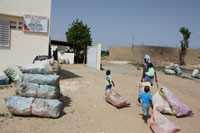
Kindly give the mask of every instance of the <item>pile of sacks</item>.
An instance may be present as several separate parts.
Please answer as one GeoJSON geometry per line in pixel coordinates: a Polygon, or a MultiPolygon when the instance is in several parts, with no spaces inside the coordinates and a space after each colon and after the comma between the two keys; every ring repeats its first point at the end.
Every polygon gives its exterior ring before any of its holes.
{"type": "Polygon", "coordinates": [[[163,114],[167,114],[174,115],[177,117],[183,117],[192,115],[192,111],[188,106],[183,103],[167,88],[161,88],[153,97],[152,101],[153,103],[153,113],[151,117],[148,122],[150,126],[154,133],[174,133],[180,131],[180,129],[172,122],[166,118],[163,114]]]}
{"type": "Polygon", "coordinates": [[[178,75],[178,76],[182,74],[182,71],[179,65],[177,64],[170,64],[169,66],[165,66],[164,73],[170,75],[178,75]]]}
{"type": "Polygon", "coordinates": [[[200,70],[198,69],[194,69],[192,73],[192,77],[195,78],[200,79],[200,70]]]}
{"type": "Polygon", "coordinates": [[[52,69],[49,64],[45,63],[35,63],[37,64],[32,64],[19,67],[15,66],[10,67],[5,70],[5,72],[10,79],[16,83],[16,96],[11,96],[5,99],[6,105],[8,109],[11,113],[15,115],[28,116],[34,115],[35,116],[45,117],[58,118],[61,114],[63,110],[64,106],[64,104],[59,100],[58,99],[60,96],[59,80],[59,76],[53,73],[52,69]]]}

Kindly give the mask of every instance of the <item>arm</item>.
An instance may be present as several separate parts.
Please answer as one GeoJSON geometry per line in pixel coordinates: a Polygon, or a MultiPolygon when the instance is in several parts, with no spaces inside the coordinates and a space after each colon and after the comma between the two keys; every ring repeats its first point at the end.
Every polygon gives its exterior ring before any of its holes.
{"type": "Polygon", "coordinates": [[[141,80],[142,83],[143,81],[143,79],[145,75],[145,66],[143,66],[143,70],[141,80]]]}
{"type": "Polygon", "coordinates": [[[113,80],[112,79],[112,84],[114,88],[115,86],[115,84],[113,80]]]}
{"type": "Polygon", "coordinates": [[[158,83],[158,80],[156,70],[154,74],[155,76],[155,82],[158,83]]]}

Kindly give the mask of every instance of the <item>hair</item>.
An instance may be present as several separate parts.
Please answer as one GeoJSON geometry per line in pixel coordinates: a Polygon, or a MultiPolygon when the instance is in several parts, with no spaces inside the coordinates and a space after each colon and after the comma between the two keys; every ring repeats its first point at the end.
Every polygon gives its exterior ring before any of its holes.
{"type": "Polygon", "coordinates": [[[110,75],[111,73],[110,69],[109,71],[108,69],[106,72],[106,75],[110,75]]]}
{"type": "Polygon", "coordinates": [[[149,86],[145,86],[144,89],[144,90],[147,94],[150,90],[150,87],[149,86]]]}

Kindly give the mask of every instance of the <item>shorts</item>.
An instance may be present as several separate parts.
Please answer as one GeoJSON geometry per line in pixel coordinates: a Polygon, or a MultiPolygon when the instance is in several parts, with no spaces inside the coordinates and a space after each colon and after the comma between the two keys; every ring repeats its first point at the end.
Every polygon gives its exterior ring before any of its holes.
{"type": "Polygon", "coordinates": [[[112,89],[112,85],[106,85],[105,91],[106,90],[111,90],[112,89]]]}

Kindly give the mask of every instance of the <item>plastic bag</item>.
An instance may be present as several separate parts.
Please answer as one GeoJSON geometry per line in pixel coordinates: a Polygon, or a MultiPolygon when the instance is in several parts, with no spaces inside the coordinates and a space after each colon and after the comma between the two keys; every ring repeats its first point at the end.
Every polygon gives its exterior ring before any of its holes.
{"type": "Polygon", "coordinates": [[[8,77],[9,78],[13,81],[15,82],[20,81],[22,81],[23,74],[17,66],[11,66],[9,67],[4,71],[5,73],[8,77]]]}
{"type": "Polygon", "coordinates": [[[6,75],[5,73],[0,71],[0,85],[7,85],[9,83],[9,79],[6,75]]]}
{"type": "Polygon", "coordinates": [[[16,92],[18,95],[28,97],[41,98],[54,99],[59,97],[60,95],[60,90],[59,88],[55,86],[45,85],[40,85],[33,83],[18,83],[16,89],[17,87],[16,92]]]}
{"type": "Polygon", "coordinates": [[[49,75],[51,74],[47,75],[35,74],[24,74],[23,81],[26,82],[36,83],[42,85],[46,85],[59,86],[59,76],[57,75],[49,75]]]}
{"type": "Polygon", "coordinates": [[[157,110],[162,113],[169,114],[174,114],[171,108],[170,107],[169,103],[160,95],[159,91],[157,91],[153,96],[152,98],[153,108],[157,110]]]}
{"type": "Polygon", "coordinates": [[[179,117],[188,116],[192,114],[192,110],[185,104],[180,101],[168,88],[163,87],[161,90],[163,93],[163,95],[170,105],[172,109],[176,112],[176,116],[179,117]]]}
{"type": "Polygon", "coordinates": [[[174,123],[169,120],[163,115],[158,111],[155,109],[154,109],[150,119],[148,120],[148,124],[154,133],[175,133],[179,131],[181,130],[174,124],[174,123]]]}
{"type": "Polygon", "coordinates": [[[124,98],[119,94],[112,90],[110,91],[106,91],[105,98],[106,101],[117,108],[121,108],[130,106],[130,104],[127,99],[124,98]]]}
{"type": "Polygon", "coordinates": [[[31,106],[33,102],[34,98],[27,98],[16,96],[13,96],[9,97],[5,99],[6,105],[8,109],[12,114],[19,115],[27,116],[31,115],[31,106]]]}
{"type": "Polygon", "coordinates": [[[51,73],[50,68],[50,66],[48,62],[46,61],[47,62],[42,62],[38,63],[25,65],[20,67],[21,71],[24,73],[39,74],[50,74],[51,73]]]}
{"type": "Polygon", "coordinates": [[[52,99],[35,99],[32,105],[32,114],[36,116],[45,117],[58,118],[61,114],[62,111],[64,107],[64,104],[58,100],[52,99]]]}
{"type": "Polygon", "coordinates": [[[12,96],[5,99],[6,105],[8,109],[11,113],[15,115],[28,116],[34,115],[35,116],[45,117],[58,118],[61,114],[63,110],[64,106],[64,104],[58,100],[52,99],[43,99],[35,98],[37,99],[32,98],[28,98],[17,96],[12,96]]]}

